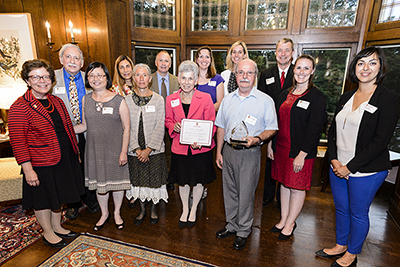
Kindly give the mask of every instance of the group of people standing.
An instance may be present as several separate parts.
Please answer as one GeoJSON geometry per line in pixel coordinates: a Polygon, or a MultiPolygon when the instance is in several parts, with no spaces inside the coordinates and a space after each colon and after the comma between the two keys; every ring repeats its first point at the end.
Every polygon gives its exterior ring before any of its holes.
{"type": "MultiPolygon", "coordinates": [[[[34,208],[38,220],[44,231],[44,242],[54,247],[66,246],[65,238],[74,238],[78,233],[64,229],[60,224],[61,205],[68,203],[67,216],[75,220],[82,200],[92,213],[101,210],[101,217],[92,229],[98,232],[111,218],[108,201],[111,191],[114,204],[113,217],[117,230],[124,229],[124,223],[120,210],[125,194],[132,208],[139,202],[140,211],[133,223],[141,225],[147,213],[146,204],[151,202],[150,223],[155,225],[159,220],[156,206],[160,200],[168,201],[167,186],[178,184],[182,207],[182,212],[178,222],[179,228],[195,226],[197,207],[205,191],[205,185],[216,180],[212,151],[216,147],[216,164],[222,171],[226,226],[215,234],[219,239],[235,235],[233,247],[239,250],[245,247],[253,222],[255,192],[258,182],[261,164],[266,164],[264,206],[273,201],[276,190],[282,217],[271,229],[281,241],[291,238],[297,226],[296,222],[311,184],[312,172],[323,124],[326,118],[326,101],[324,95],[313,83],[316,63],[310,55],[300,55],[293,64],[294,45],[291,39],[283,38],[277,42],[276,53],[277,65],[261,73],[257,88],[258,67],[256,63],[249,59],[246,44],[238,41],[228,50],[226,70],[220,75],[216,73],[212,51],[208,46],[200,47],[195,54],[195,62],[186,60],[179,65],[178,77],[170,74],[171,58],[166,51],[159,52],[155,61],[157,71],[153,74],[146,64],[134,64],[128,56],[122,55],[116,59],[113,82],[106,66],[99,62],[91,62],[84,73],[80,71],[84,62],[81,50],[76,45],[66,44],[60,51],[61,70],[54,71],[49,63],[43,60],[31,60],[24,63],[21,74],[28,87],[27,92],[14,103],[10,110],[9,121],[10,137],[15,156],[24,173],[23,198],[23,209],[34,208]],[[207,120],[215,122],[212,133],[216,137],[208,148],[195,143],[188,145],[180,143],[181,119],[207,120]],[[261,162],[261,146],[265,143],[269,149],[267,163],[261,162]],[[232,134],[242,127],[245,135],[239,140],[232,134]],[[279,182],[277,191],[275,181],[279,182]]],[[[385,59],[381,48],[369,47],[359,52],[350,65],[349,80],[359,85],[357,89],[346,93],[341,97],[329,134],[328,152],[331,165],[330,177],[336,210],[337,245],[333,248],[317,251],[315,255],[326,258],[341,257],[331,266],[354,266],[368,231],[368,209],[390,166],[387,146],[396,124],[399,112],[399,97],[382,86],[386,71],[385,59]]]]}

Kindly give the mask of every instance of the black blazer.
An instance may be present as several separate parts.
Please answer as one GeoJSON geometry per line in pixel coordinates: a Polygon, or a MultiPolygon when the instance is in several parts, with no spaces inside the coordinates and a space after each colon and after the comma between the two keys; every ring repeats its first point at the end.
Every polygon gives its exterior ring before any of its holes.
{"type": "MultiPolygon", "coordinates": [[[[298,98],[293,105],[290,112],[290,140],[291,146],[289,156],[291,158],[295,158],[299,153],[301,151],[308,153],[305,159],[311,159],[316,157],[317,153],[317,149],[323,125],[326,118],[326,101],[324,95],[317,87],[313,87],[307,94],[298,98]],[[305,103],[309,103],[307,108],[303,108],[298,106],[299,101],[305,101],[305,103]]],[[[279,107],[286,101],[289,90],[285,90],[280,95],[276,106],[278,117],[279,119],[279,107]]],[[[274,143],[274,152],[275,150],[275,141],[274,143]]]]}
{"type": "MultiPolygon", "coordinates": [[[[392,136],[399,117],[400,109],[400,96],[395,93],[390,91],[381,85],[378,85],[368,104],[377,108],[373,114],[365,110],[361,120],[357,137],[356,146],[355,157],[348,162],[346,166],[353,173],[359,172],[363,173],[376,172],[392,169],[389,157],[388,144],[392,136]]],[[[336,132],[336,119],[337,113],[341,111],[345,103],[355,94],[356,90],[352,90],[342,95],[340,99],[330,128],[328,134],[328,144],[329,160],[337,159],[336,132]]]]}
{"type": "Polygon", "coordinates": [[[273,99],[275,104],[277,103],[279,95],[280,95],[282,91],[293,86],[293,72],[294,66],[295,65],[291,64],[288,70],[283,87],[281,89],[280,80],[278,66],[274,66],[262,72],[261,71],[260,78],[258,84],[258,90],[262,91],[268,95],[273,99]],[[267,85],[266,80],[271,78],[274,77],[274,82],[267,85]]]}

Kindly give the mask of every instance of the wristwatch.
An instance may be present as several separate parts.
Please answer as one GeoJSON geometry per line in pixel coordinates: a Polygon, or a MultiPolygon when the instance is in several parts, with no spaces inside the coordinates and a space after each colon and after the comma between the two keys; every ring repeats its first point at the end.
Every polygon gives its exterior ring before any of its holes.
{"type": "Polygon", "coordinates": [[[260,137],[259,136],[255,136],[256,139],[257,137],[259,141],[258,141],[256,145],[260,145],[262,141],[260,137]]]}

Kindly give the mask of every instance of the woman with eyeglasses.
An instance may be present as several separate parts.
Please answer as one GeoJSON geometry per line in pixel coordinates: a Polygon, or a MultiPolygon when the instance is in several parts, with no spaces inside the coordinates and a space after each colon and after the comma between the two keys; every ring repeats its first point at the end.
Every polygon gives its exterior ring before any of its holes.
{"type": "Polygon", "coordinates": [[[296,59],[294,70],[294,85],[280,94],[276,107],[277,111],[279,130],[274,145],[274,151],[267,156],[272,159],[271,177],[282,184],[280,188],[281,196],[281,220],[270,230],[279,234],[278,240],[286,240],[290,238],[297,227],[296,220],[302,209],[306,195],[306,190],[310,190],[313,167],[317,153],[317,149],[322,129],[326,116],[326,101],[323,93],[312,83],[315,70],[315,61],[310,55],[303,55],[296,59]]]}
{"type": "Polygon", "coordinates": [[[248,57],[248,54],[247,47],[245,43],[241,41],[238,41],[233,44],[232,45],[228,51],[226,59],[226,70],[221,73],[221,75],[225,82],[224,83],[224,96],[236,90],[238,86],[236,81],[235,68],[235,67],[239,61],[248,57]]]}
{"type": "Polygon", "coordinates": [[[112,86],[111,79],[108,69],[103,63],[97,62],[90,63],[85,72],[85,87],[93,89],[93,92],[84,96],[82,110],[83,110],[82,123],[74,127],[76,133],[87,131],[87,135],[85,151],[85,184],[90,190],[97,190],[97,197],[101,210],[101,216],[98,222],[94,225],[93,230],[98,232],[110,218],[110,214],[108,207],[109,194],[112,192],[114,207],[114,221],[117,229],[121,231],[124,227],[124,222],[120,214],[120,209],[122,205],[125,190],[130,189],[130,185],[129,172],[127,162],[127,153],[129,141],[130,124],[128,107],[123,97],[108,90],[112,86]]]}
{"type": "Polygon", "coordinates": [[[16,160],[21,165],[23,173],[23,192],[22,205],[24,209],[33,208],[37,219],[43,230],[43,239],[46,244],[56,248],[60,248],[68,245],[64,239],[76,237],[77,233],[64,229],[61,225],[61,205],[80,201],[80,195],[85,193],[79,158],[79,153],[76,136],[68,112],[61,99],[49,93],[55,81],[55,76],[53,68],[47,61],[35,59],[24,62],[22,67],[21,76],[28,86],[27,92],[15,101],[9,111],[9,126],[10,140],[16,160]]]}

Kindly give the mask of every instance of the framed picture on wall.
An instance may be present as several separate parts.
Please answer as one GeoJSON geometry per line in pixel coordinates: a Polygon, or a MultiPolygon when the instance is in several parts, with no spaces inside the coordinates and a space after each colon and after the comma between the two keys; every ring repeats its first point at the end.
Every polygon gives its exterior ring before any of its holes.
{"type": "Polygon", "coordinates": [[[34,37],[31,16],[29,13],[0,13],[0,109],[9,109],[10,105],[21,95],[26,91],[26,85],[20,76],[20,73],[23,63],[27,60],[33,59],[37,57],[34,37]]]}

